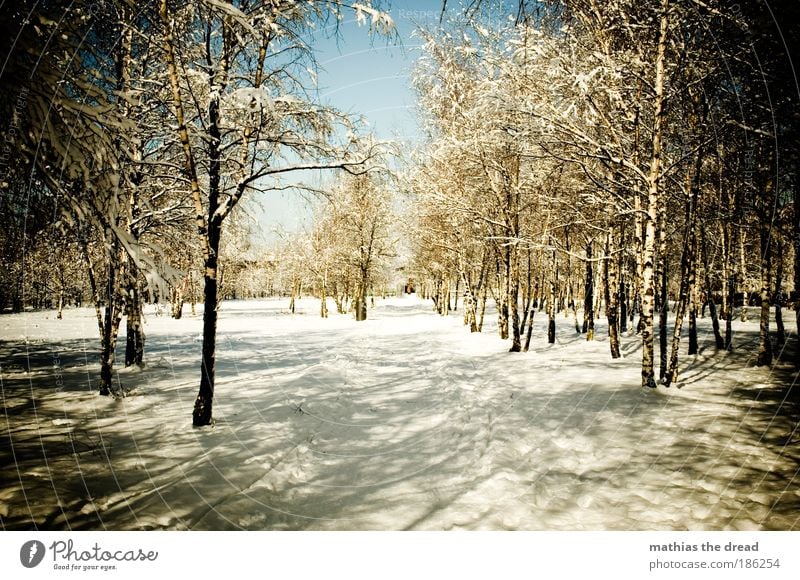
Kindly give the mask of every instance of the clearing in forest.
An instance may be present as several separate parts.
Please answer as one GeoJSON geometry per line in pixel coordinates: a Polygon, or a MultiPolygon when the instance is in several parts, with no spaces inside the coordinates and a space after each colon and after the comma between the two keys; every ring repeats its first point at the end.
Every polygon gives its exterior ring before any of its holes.
{"type": "Polygon", "coordinates": [[[418,530],[571,530],[798,529],[800,498],[797,405],[791,394],[791,376],[780,368],[754,368],[747,354],[757,346],[758,322],[735,323],[735,354],[716,353],[707,332],[701,334],[701,355],[684,359],[679,388],[643,390],[640,384],[640,337],[622,336],[623,359],[611,360],[601,323],[594,342],[586,342],[569,321],[560,319],[556,344],[546,344],[546,316],[536,318],[531,352],[510,354],[489,323],[482,333],[471,334],[461,325],[460,312],[444,318],[431,312],[431,303],[408,297],[379,300],[368,321],[357,323],[349,316],[317,317],[319,302],[304,299],[293,316],[284,300],[224,302],[220,315],[215,425],[198,429],[190,426],[199,367],[201,315],[175,320],[148,310],[146,364],[143,370],[119,370],[114,380],[128,395],[117,399],[97,395],[96,319],[92,310],[68,310],[60,321],[49,311],[0,317],[2,374],[0,521],[3,529],[418,530]]]}

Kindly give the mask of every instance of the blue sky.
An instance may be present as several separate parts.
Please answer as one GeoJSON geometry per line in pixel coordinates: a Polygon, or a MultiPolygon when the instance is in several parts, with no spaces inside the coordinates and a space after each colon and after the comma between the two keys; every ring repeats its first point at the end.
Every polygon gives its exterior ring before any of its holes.
{"type": "Polygon", "coordinates": [[[413,64],[419,54],[419,40],[412,37],[412,31],[420,25],[436,25],[441,7],[440,0],[395,0],[388,10],[395,24],[398,37],[397,41],[371,36],[365,26],[359,26],[351,16],[341,26],[339,39],[321,39],[317,44],[318,63],[324,69],[319,78],[321,97],[342,110],[365,115],[379,138],[416,138],[417,128],[413,113],[414,95],[410,87],[409,78],[413,64]]]}
{"type": "MultiPolygon", "coordinates": [[[[376,136],[383,140],[416,141],[419,137],[419,129],[414,108],[415,96],[410,85],[410,74],[419,52],[419,40],[412,37],[412,31],[420,25],[437,25],[441,7],[441,0],[394,0],[388,10],[396,26],[397,40],[388,40],[382,37],[370,36],[368,27],[358,25],[354,14],[349,14],[341,24],[338,38],[319,30],[310,43],[314,48],[320,70],[317,81],[321,100],[343,111],[363,116],[376,136]]],[[[262,229],[262,237],[273,239],[276,227],[289,231],[300,229],[309,214],[308,203],[295,193],[275,193],[260,201],[264,216],[259,219],[262,229]]]]}

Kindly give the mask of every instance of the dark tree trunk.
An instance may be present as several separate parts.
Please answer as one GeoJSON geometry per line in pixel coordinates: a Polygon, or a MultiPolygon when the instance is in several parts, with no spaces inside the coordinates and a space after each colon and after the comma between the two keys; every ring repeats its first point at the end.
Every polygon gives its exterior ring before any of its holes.
{"type": "Polygon", "coordinates": [[[619,306],[620,312],[619,316],[620,324],[620,333],[627,333],[628,329],[628,318],[627,289],[624,276],[620,267],[619,294],[619,306]]]}
{"type": "Polygon", "coordinates": [[[548,343],[553,345],[556,341],[556,324],[555,320],[556,310],[556,289],[557,285],[558,271],[555,252],[553,252],[553,267],[550,285],[550,290],[548,298],[548,343]]]}
{"type": "Polygon", "coordinates": [[[190,269],[188,276],[189,285],[190,301],[191,315],[196,317],[196,295],[194,279],[192,271],[190,269]]]}
{"type": "Polygon", "coordinates": [[[685,217],[686,227],[683,239],[683,246],[681,254],[679,291],[675,307],[675,319],[674,328],[667,372],[665,378],[665,385],[669,386],[677,381],[678,375],[678,368],[679,348],[683,322],[688,308],[694,283],[693,276],[696,261],[695,257],[696,239],[695,233],[696,225],[697,206],[699,195],[703,154],[702,149],[697,154],[692,172],[687,176],[688,194],[685,206],[685,217]]]}
{"type": "MultiPolygon", "coordinates": [[[[210,218],[208,230],[209,255],[205,262],[203,334],[200,387],[195,403],[193,413],[193,426],[202,426],[211,424],[215,379],[216,336],[218,315],[218,288],[217,279],[219,246],[221,234],[221,222],[215,218],[210,218]]],[[[213,216],[212,212],[208,213],[213,216]]]]}
{"type": "Polygon", "coordinates": [[[708,305],[709,311],[712,321],[712,327],[715,338],[715,344],[717,349],[721,349],[725,348],[725,343],[721,334],[716,305],[713,294],[708,256],[706,236],[705,228],[701,226],[699,232],[699,243],[703,269],[705,293],[705,300],[708,305]]]}
{"type": "Polygon", "coordinates": [[[367,303],[366,296],[359,293],[355,298],[355,317],[356,321],[362,321],[367,320],[367,303]]]}
{"type": "Polygon", "coordinates": [[[501,287],[498,292],[499,296],[498,313],[498,331],[501,339],[505,340],[509,338],[509,312],[507,298],[503,288],[501,287]]]}
{"type": "Polygon", "coordinates": [[[101,381],[99,395],[107,396],[111,394],[113,366],[114,362],[114,346],[111,341],[110,331],[111,327],[110,308],[106,308],[106,313],[104,319],[104,332],[101,342],[101,366],[100,377],[101,381]]]}
{"type": "Polygon", "coordinates": [[[728,307],[726,308],[725,317],[726,326],[725,327],[725,334],[723,344],[723,348],[728,351],[732,350],[732,321],[734,316],[735,304],[735,299],[737,284],[737,275],[733,272],[728,279],[725,293],[727,298],[728,307]]]}
{"type": "Polygon", "coordinates": [[[584,319],[582,332],[587,334],[587,341],[594,341],[594,312],[593,307],[594,303],[593,286],[593,282],[594,276],[592,262],[593,255],[592,246],[592,241],[588,242],[585,250],[586,260],[585,283],[584,306],[584,319]]]}
{"type": "Polygon", "coordinates": [[[523,349],[524,352],[528,352],[532,336],[533,322],[535,311],[534,307],[530,309],[527,321],[527,328],[525,341],[523,349]]]}
{"type": "Polygon", "coordinates": [[[204,426],[212,423],[212,412],[215,383],[216,336],[218,316],[218,273],[220,265],[218,260],[222,228],[222,218],[218,213],[221,176],[220,155],[219,101],[213,97],[209,104],[209,133],[211,140],[208,145],[209,159],[209,178],[206,241],[207,252],[205,256],[203,333],[200,386],[193,410],[193,426],[204,426]]]}
{"type": "Polygon", "coordinates": [[[477,328],[478,332],[482,332],[482,328],[484,320],[486,304],[487,300],[488,288],[488,284],[484,282],[484,285],[481,293],[480,300],[480,305],[477,324],[477,328]]]}
{"type": "Polygon", "coordinates": [[[499,299],[498,308],[498,330],[501,339],[507,340],[509,337],[510,313],[508,301],[508,288],[511,265],[510,260],[510,250],[508,246],[505,246],[502,251],[497,266],[497,298],[499,299]]]}
{"type": "Polygon", "coordinates": [[[128,315],[126,326],[126,342],[125,367],[135,365],[139,366],[143,365],[144,354],[145,336],[142,323],[141,312],[136,313],[138,314],[128,315]]]}
{"type": "MultiPolygon", "coordinates": [[[[578,320],[577,309],[575,298],[573,279],[573,272],[571,252],[571,247],[568,227],[565,230],[565,243],[567,254],[566,282],[567,302],[567,308],[572,312],[575,329],[577,334],[581,334],[581,327],[578,320]]],[[[529,284],[530,282],[530,251],[529,253],[528,265],[529,271],[529,284]]]]}
{"type": "Polygon", "coordinates": [[[688,346],[687,355],[697,355],[699,350],[697,330],[698,292],[697,272],[698,264],[698,260],[697,256],[698,250],[698,241],[695,227],[692,233],[692,251],[693,259],[690,265],[689,282],[689,327],[688,346]]]}
{"type": "Polygon", "coordinates": [[[12,303],[12,313],[19,313],[24,310],[23,297],[23,280],[24,276],[21,272],[17,277],[13,288],[12,303]]]}
{"type": "Polygon", "coordinates": [[[320,311],[321,318],[328,318],[327,298],[323,296],[321,300],[320,311]]]}
{"type": "Polygon", "coordinates": [[[797,180],[800,175],[795,164],[794,183],[794,210],[793,215],[794,235],[793,239],[794,255],[794,273],[793,278],[794,294],[792,302],[795,313],[796,335],[798,339],[796,345],[794,362],[796,370],[800,370],[800,185],[798,185],[797,180]]]}
{"type": "Polygon", "coordinates": [[[741,284],[741,291],[743,295],[743,301],[740,313],[740,318],[741,322],[746,322],[748,319],[748,313],[749,293],[747,285],[748,276],[747,275],[747,267],[745,245],[746,234],[744,229],[740,226],[738,235],[739,261],[739,274],[738,278],[741,284]]]}
{"type": "Polygon", "coordinates": [[[776,327],[776,344],[779,348],[783,346],[786,340],[785,327],[782,315],[782,310],[783,290],[782,290],[784,270],[784,260],[783,256],[785,247],[779,237],[776,241],[776,256],[777,260],[775,282],[774,286],[775,290],[772,297],[772,302],[774,302],[776,327]]]}
{"type": "Polygon", "coordinates": [[[520,272],[519,255],[519,250],[517,246],[514,246],[509,261],[510,270],[508,279],[509,283],[508,294],[508,302],[510,306],[510,319],[512,334],[512,345],[509,352],[520,352],[522,349],[521,330],[521,323],[519,311],[520,272]]]}
{"type": "Polygon", "coordinates": [[[289,307],[290,313],[294,314],[296,310],[297,285],[294,281],[293,281],[292,283],[290,300],[289,307]]]}
{"type": "Polygon", "coordinates": [[[684,246],[681,257],[680,288],[676,306],[675,320],[668,366],[664,381],[667,387],[678,380],[678,369],[679,349],[682,327],[689,301],[690,279],[690,271],[694,257],[691,251],[692,243],[691,238],[694,225],[691,219],[687,223],[687,229],[684,246]]]}
{"type": "Polygon", "coordinates": [[[767,366],[771,364],[773,359],[773,348],[770,336],[769,326],[770,320],[770,304],[771,250],[772,241],[771,236],[772,232],[769,224],[762,224],[760,232],[761,250],[760,267],[761,295],[761,302],[759,332],[759,345],[756,364],[760,366],[767,366]]]}
{"type": "MultiPolygon", "coordinates": [[[[733,301],[735,289],[735,280],[731,280],[735,275],[735,267],[732,263],[732,235],[733,227],[731,223],[727,222],[720,225],[722,243],[721,244],[722,253],[721,266],[722,279],[721,298],[721,306],[719,316],[726,321],[730,321],[732,316],[729,312],[733,310],[733,301]]],[[[704,268],[706,272],[706,279],[707,289],[709,297],[713,297],[712,289],[710,286],[710,277],[709,262],[705,253],[704,255],[704,268]]],[[[718,348],[728,348],[729,340],[726,338],[718,348]]],[[[705,240],[702,245],[703,252],[707,252],[707,248],[705,240]]]]}
{"type": "Polygon", "coordinates": [[[453,307],[451,301],[452,296],[451,295],[450,284],[450,280],[448,279],[445,286],[446,291],[445,298],[446,309],[443,315],[448,315],[452,310],[453,312],[453,307]]]}
{"type": "MultiPolygon", "coordinates": [[[[767,173],[761,188],[762,194],[759,198],[759,240],[760,258],[759,262],[760,284],[760,298],[759,345],[756,364],[760,366],[768,366],[773,362],[774,352],[770,334],[771,276],[772,258],[774,241],[773,237],[776,233],[773,229],[773,221],[776,199],[775,185],[767,173]]],[[[742,261],[744,267],[744,259],[742,261]]]]}
{"type": "Polygon", "coordinates": [[[659,279],[659,359],[660,363],[659,374],[659,380],[666,381],[668,363],[668,300],[667,283],[668,277],[666,256],[661,258],[662,264],[659,279]]]}
{"type": "MultiPolygon", "coordinates": [[[[367,318],[367,301],[368,283],[369,275],[367,270],[362,270],[361,275],[361,280],[358,285],[354,303],[356,321],[365,321],[367,318]]],[[[449,297],[444,301],[449,303],[449,297]]]]}
{"type": "Polygon", "coordinates": [[[687,355],[694,355],[698,354],[699,350],[697,328],[697,308],[693,305],[689,312],[689,333],[687,355]]]}
{"type": "MultiPolygon", "coordinates": [[[[108,276],[107,281],[104,312],[100,326],[101,332],[101,347],[100,351],[101,365],[100,377],[101,381],[99,395],[107,396],[112,393],[113,367],[115,360],[115,352],[119,328],[123,312],[120,293],[118,288],[119,277],[123,274],[120,270],[121,259],[118,244],[114,239],[108,252],[108,276]]],[[[109,232],[109,237],[114,235],[109,232]]]]}

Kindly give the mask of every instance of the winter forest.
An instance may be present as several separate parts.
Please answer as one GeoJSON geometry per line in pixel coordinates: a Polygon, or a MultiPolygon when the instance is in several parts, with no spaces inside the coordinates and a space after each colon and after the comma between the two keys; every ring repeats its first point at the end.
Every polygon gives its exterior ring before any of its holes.
{"type": "Polygon", "coordinates": [[[4,530],[452,530],[800,530],[800,229],[799,6],[795,0],[452,0],[396,2],[329,0],[26,0],[0,3],[0,395],[0,524],[4,530]],[[366,42],[371,76],[382,79],[386,47],[402,47],[411,102],[406,134],[390,138],[372,128],[369,112],[329,99],[320,83],[325,67],[320,48],[366,42]],[[299,199],[301,221],[265,227],[264,204],[299,199]]]}

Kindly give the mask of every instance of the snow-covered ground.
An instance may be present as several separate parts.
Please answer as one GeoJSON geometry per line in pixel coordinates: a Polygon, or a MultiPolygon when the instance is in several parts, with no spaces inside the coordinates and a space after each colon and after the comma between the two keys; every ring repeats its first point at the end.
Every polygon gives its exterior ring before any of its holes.
{"type": "Polygon", "coordinates": [[[532,352],[513,355],[488,320],[484,334],[471,334],[461,325],[460,312],[444,319],[431,312],[430,303],[409,297],[380,300],[365,323],[335,314],[323,321],[317,300],[303,300],[297,315],[287,313],[287,300],[223,303],[220,322],[214,427],[192,429],[191,410],[198,383],[201,317],[188,315],[177,321],[148,309],[146,368],[119,370],[118,383],[129,395],[120,399],[97,396],[96,323],[93,310],[68,310],[60,321],[50,312],[0,316],[0,354],[3,415],[0,419],[0,522],[4,529],[150,529],[387,530],[405,529],[646,530],[800,529],[800,454],[795,377],[783,368],[754,368],[748,355],[758,334],[756,322],[735,323],[737,354],[714,353],[707,331],[701,335],[702,354],[684,362],[681,387],[647,392],[639,387],[639,337],[623,337],[624,359],[610,360],[602,321],[593,344],[576,335],[572,321],[559,317],[558,344],[547,346],[543,313],[537,313],[532,352]]]}

